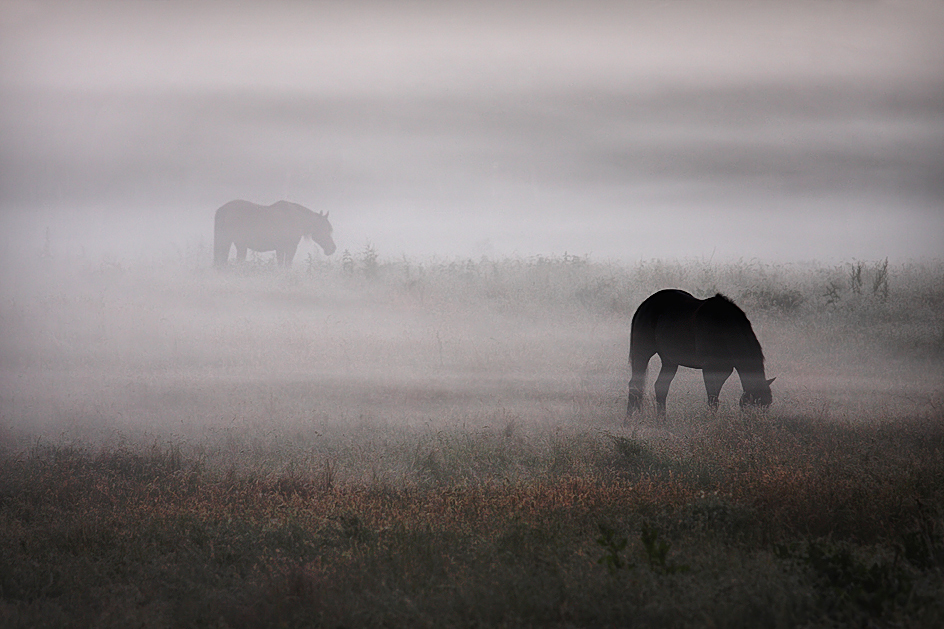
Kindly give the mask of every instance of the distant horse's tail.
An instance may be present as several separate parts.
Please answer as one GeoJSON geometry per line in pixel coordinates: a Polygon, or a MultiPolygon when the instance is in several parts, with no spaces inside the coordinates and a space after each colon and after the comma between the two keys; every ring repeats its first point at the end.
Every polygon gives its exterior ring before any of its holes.
{"type": "Polygon", "coordinates": [[[224,267],[227,263],[232,242],[226,224],[226,215],[225,206],[218,209],[215,215],[214,228],[214,266],[218,268],[224,267]]]}

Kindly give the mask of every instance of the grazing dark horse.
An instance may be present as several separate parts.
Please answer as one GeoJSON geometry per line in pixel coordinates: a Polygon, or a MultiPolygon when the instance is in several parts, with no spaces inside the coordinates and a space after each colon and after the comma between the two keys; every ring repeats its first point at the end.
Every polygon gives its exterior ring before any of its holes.
{"type": "Polygon", "coordinates": [[[275,251],[279,266],[290,266],[302,237],[310,238],[320,245],[326,255],[330,255],[337,249],[331,237],[333,229],[329,222],[327,213],[316,213],[300,205],[283,200],[266,207],[241,200],[236,200],[225,204],[216,211],[214,237],[214,265],[221,268],[227,264],[231,247],[235,245],[237,262],[245,261],[247,248],[259,252],[275,251]]]}
{"type": "Polygon", "coordinates": [[[751,405],[768,407],[772,400],[770,385],[774,379],[766,379],[762,349],[744,312],[729,299],[721,294],[701,301],[685,291],[669,289],[657,292],[646,299],[638,308],[632,320],[630,347],[631,379],[629,383],[628,416],[640,407],[648,364],[653,354],[658,354],[662,362],[661,371],[655,383],[655,393],[658,413],[664,416],[666,399],[670,384],[680,366],[702,370],[710,408],[717,408],[721,388],[733,370],[737,370],[744,390],[739,403],[742,408],[751,405]]]}

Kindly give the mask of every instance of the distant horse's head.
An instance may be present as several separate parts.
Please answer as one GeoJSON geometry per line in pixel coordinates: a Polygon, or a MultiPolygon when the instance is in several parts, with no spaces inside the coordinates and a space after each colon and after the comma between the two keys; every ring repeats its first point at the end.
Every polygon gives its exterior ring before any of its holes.
{"type": "Polygon", "coordinates": [[[336,246],[332,238],[333,229],[328,219],[328,213],[317,212],[312,214],[311,219],[305,227],[304,236],[313,240],[321,247],[326,255],[330,255],[335,252],[336,246]]]}
{"type": "Polygon", "coordinates": [[[770,406],[772,402],[772,395],[770,386],[776,378],[767,379],[759,378],[749,390],[745,390],[740,399],[740,407],[743,408],[751,406],[766,408],[770,406]]]}

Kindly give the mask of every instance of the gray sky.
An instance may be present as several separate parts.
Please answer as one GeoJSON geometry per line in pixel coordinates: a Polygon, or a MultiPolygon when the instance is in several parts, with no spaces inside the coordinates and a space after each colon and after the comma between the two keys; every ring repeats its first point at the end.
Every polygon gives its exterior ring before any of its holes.
{"type": "Polygon", "coordinates": [[[339,249],[361,250],[369,239],[382,255],[517,255],[573,253],[626,260],[684,257],[836,260],[940,256],[944,237],[944,3],[935,1],[843,2],[403,2],[1,2],[0,9],[0,219],[4,249],[41,246],[46,226],[61,251],[153,252],[170,245],[212,241],[212,211],[234,197],[270,203],[283,197],[332,214],[339,249]]]}

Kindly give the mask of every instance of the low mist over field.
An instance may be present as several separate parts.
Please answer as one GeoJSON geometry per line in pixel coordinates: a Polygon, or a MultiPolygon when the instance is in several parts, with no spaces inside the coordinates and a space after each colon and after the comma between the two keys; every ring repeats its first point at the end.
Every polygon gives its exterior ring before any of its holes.
{"type": "Polygon", "coordinates": [[[471,413],[569,417],[581,396],[594,400],[593,421],[618,426],[631,312],[653,290],[678,286],[703,297],[721,289],[745,306],[757,328],[780,394],[808,390],[814,399],[874,400],[889,386],[918,406],[936,389],[941,330],[939,253],[944,242],[944,105],[942,11],[936,3],[590,3],[280,3],[266,4],[168,3],[4,4],[2,17],[0,214],[3,262],[5,409],[18,424],[27,415],[50,429],[95,423],[188,430],[232,416],[266,423],[327,417],[462,421],[471,413]],[[267,204],[285,198],[330,214],[339,251],[330,259],[304,240],[291,271],[269,269],[274,254],[250,254],[250,267],[234,273],[210,273],[214,210],[236,197],[267,204]],[[786,319],[773,318],[763,299],[785,300],[786,319]]]}
{"type": "MultiPolygon", "coordinates": [[[[441,426],[570,425],[607,431],[653,424],[644,414],[624,425],[629,325],[634,310],[648,294],[665,287],[680,287],[705,298],[721,290],[745,308],[765,351],[768,376],[776,376],[774,414],[811,413],[864,422],[938,408],[944,380],[944,274],[940,263],[892,265],[885,261],[824,265],[717,264],[705,261],[655,262],[626,266],[571,256],[422,262],[405,259],[386,260],[367,249],[326,263],[310,256],[290,270],[277,270],[272,259],[256,259],[224,272],[207,268],[203,249],[163,262],[45,258],[38,254],[30,270],[7,278],[3,306],[3,419],[21,439],[36,431],[49,437],[127,434],[198,438],[222,429],[273,432],[349,426],[441,426]]],[[[706,408],[700,373],[683,368],[670,393],[670,420],[696,423],[706,408]]],[[[732,376],[721,395],[725,408],[735,408],[741,384],[732,376]]],[[[654,358],[647,395],[659,364],[654,358]]]]}

